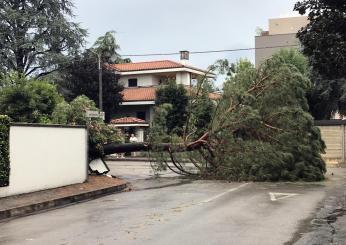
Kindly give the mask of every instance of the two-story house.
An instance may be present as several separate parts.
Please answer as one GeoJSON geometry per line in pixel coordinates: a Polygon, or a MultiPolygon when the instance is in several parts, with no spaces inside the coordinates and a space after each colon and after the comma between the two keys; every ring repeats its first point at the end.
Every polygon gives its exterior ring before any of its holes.
{"type": "Polygon", "coordinates": [[[182,50],[181,55],[181,61],[177,62],[169,60],[165,60],[119,64],[110,65],[111,67],[120,77],[118,82],[124,86],[123,95],[123,101],[117,114],[112,121],[113,124],[119,127],[124,127],[126,134],[136,134],[139,141],[144,141],[144,129],[149,126],[150,121],[152,121],[154,114],[154,108],[156,96],[156,90],[160,85],[164,85],[169,80],[174,79],[177,84],[182,84],[188,87],[192,85],[194,79],[198,79],[198,77],[206,76],[212,79],[216,76],[213,73],[188,65],[188,52],[182,50]]]}

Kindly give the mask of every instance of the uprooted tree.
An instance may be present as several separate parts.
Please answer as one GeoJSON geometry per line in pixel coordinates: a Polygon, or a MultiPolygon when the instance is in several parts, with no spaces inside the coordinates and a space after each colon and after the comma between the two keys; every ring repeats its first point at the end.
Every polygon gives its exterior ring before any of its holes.
{"type": "Polygon", "coordinates": [[[251,180],[257,181],[300,180],[312,181],[324,179],[325,164],[320,155],[325,147],[318,128],[314,126],[313,119],[309,113],[306,94],[312,86],[309,80],[291,59],[292,55],[300,55],[296,50],[280,52],[256,70],[248,61],[242,61],[235,65],[233,74],[225,84],[222,96],[216,103],[211,121],[202,134],[196,125],[195,109],[205,97],[201,96],[203,82],[199,83],[190,97],[187,119],[182,136],[172,134],[167,135],[165,119],[170,105],[164,105],[158,108],[151,132],[150,143],[121,145],[111,144],[104,147],[104,153],[146,150],[150,150],[155,156],[155,167],[159,170],[163,168],[169,168],[173,171],[183,175],[217,179],[224,179],[236,181],[251,180]],[[173,163],[168,165],[167,158],[173,163]],[[242,62],[248,62],[245,66],[242,62]]]}

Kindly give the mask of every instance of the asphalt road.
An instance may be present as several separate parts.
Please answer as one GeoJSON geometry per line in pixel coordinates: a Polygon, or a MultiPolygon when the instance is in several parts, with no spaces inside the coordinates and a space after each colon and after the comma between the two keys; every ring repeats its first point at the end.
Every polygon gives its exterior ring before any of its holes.
{"type": "Polygon", "coordinates": [[[145,163],[136,163],[124,164],[120,162],[111,162],[112,174],[121,175],[134,183],[134,191],[107,196],[96,200],[9,221],[0,224],[0,244],[103,244],[199,244],[234,244],[238,245],[247,244],[262,244],[266,245],[290,244],[297,239],[309,219],[313,217],[316,209],[332,189],[345,184],[346,171],[342,169],[333,169],[334,175],[327,175],[331,178],[323,183],[231,183],[216,181],[192,181],[170,176],[169,178],[147,179],[151,174],[149,168],[145,168],[145,163]]]}

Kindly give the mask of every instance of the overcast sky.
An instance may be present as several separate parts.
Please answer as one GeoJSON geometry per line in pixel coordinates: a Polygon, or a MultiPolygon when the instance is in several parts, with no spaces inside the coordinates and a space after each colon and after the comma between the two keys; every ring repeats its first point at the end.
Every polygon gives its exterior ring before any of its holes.
{"type": "MultiPolygon", "coordinates": [[[[106,31],[113,30],[117,32],[117,41],[121,47],[120,54],[133,54],[167,52],[177,52],[181,50],[199,51],[204,50],[227,49],[254,47],[254,39],[256,27],[267,29],[269,18],[286,17],[296,15],[292,10],[296,0],[75,0],[75,7],[76,21],[81,23],[84,28],[88,29],[89,34],[88,38],[89,46],[93,44],[97,37],[103,35],[106,31]]],[[[242,57],[247,57],[254,62],[254,51],[243,51],[242,52],[195,55],[190,56],[192,65],[205,68],[216,60],[222,58],[227,58],[232,62],[242,57]]],[[[167,59],[178,60],[179,56],[130,58],[135,61],[167,59]]]]}

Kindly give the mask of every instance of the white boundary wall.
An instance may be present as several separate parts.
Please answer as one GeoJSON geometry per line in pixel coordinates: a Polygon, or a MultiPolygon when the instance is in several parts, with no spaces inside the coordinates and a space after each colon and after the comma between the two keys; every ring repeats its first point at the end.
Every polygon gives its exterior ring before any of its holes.
{"type": "Polygon", "coordinates": [[[25,125],[15,124],[10,127],[10,182],[9,187],[0,187],[0,197],[8,196],[59,187],[79,183],[83,183],[87,178],[87,151],[88,147],[87,130],[83,127],[68,127],[53,125],[25,125]]]}

